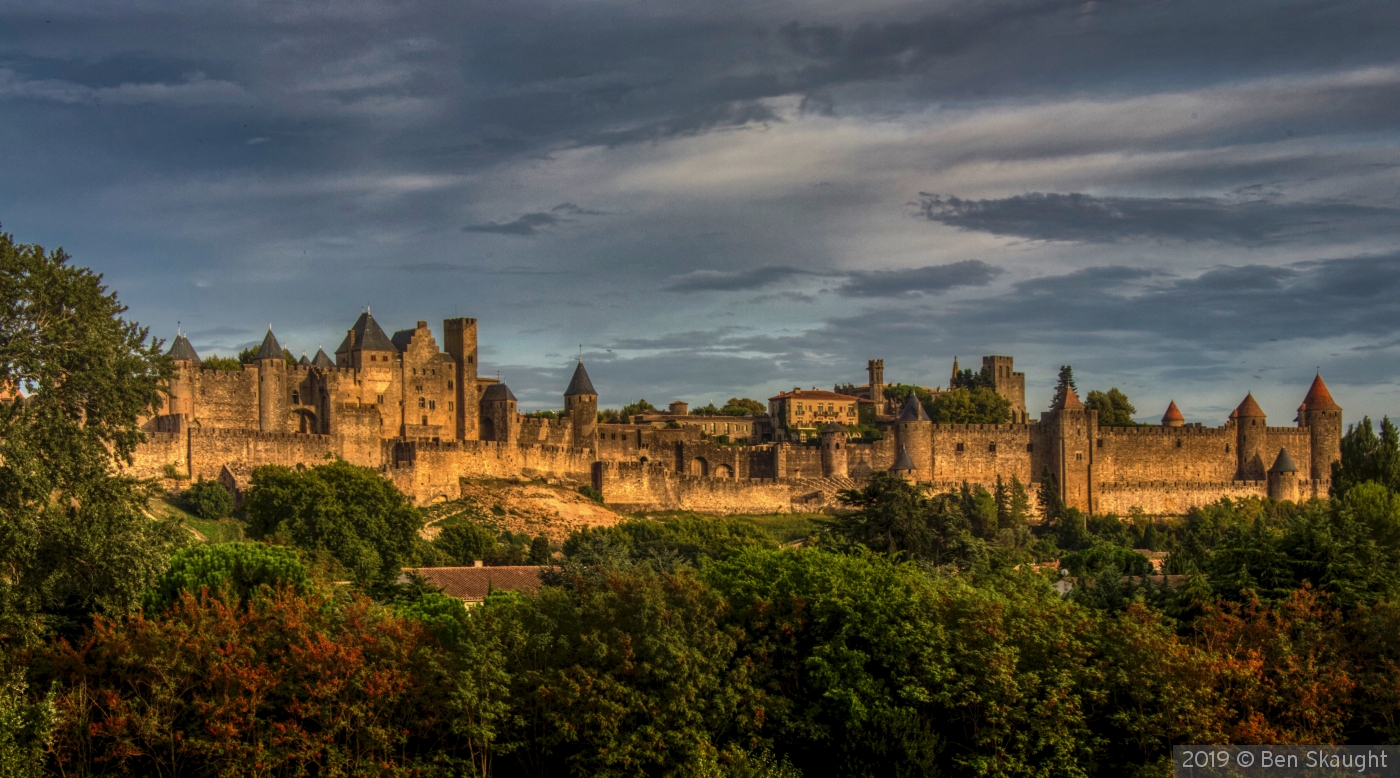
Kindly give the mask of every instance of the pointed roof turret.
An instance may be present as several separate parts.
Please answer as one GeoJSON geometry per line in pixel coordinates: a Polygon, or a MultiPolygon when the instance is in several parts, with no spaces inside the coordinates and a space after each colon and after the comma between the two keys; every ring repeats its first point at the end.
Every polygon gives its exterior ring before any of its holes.
{"type": "Polygon", "coordinates": [[[1279,453],[1274,463],[1268,472],[1273,473],[1296,473],[1298,470],[1286,448],[1282,448],[1279,453]]]}
{"type": "Polygon", "coordinates": [[[831,421],[822,428],[822,434],[835,433],[845,434],[847,431],[845,426],[839,422],[835,421],[831,421]]]}
{"type": "Polygon", "coordinates": [[[1235,418],[1264,418],[1267,416],[1253,397],[1251,391],[1235,410],[1234,415],[1235,418]]]}
{"type": "Polygon", "coordinates": [[[311,362],[306,355],[305,352],[303,352],[297,366],[307,367],[311,366],[311,362]]]}
{"type": "Polygon", "coordinates": [[[311,362],[312,366],[323,368],[329,368],[334,367],[334,363],[321,347],[318,350],[311,362]]]}
{"type": "Polygon", "coordinates": [[[897,420],[899,422],[931,422],[931,418],[927,414],[918,398],[916,394],[910,394],[901,410],[897,420]]]}
{"type": "Polygon", "coordinates": [[[359,316],[341,344],[336,350],[337,354],[360,350],[383,351],[399,351],[370,313],[366,310],[359,316]]]}
{"type": "Polygon", "coordinates": [[[1172,399],[1161,421],[1162,426],[1173,427],[1178,427],[1183,426],[1185,422],[1184,417],[1172,399]]]}
{"type": "Polygon", "coordinates": [[[282,346],[278,342],[270,326],[269,329],[261,345],[254,358],[258,360],[267,359],[285,359],[282,346]]]}
{"type": "Polygon", "coordinates": [[[951,377],[948,388],[951,389],[955,388],[959,378],[959,368],[958,357],[955,355],[953,364],[951,377]]]}
{"type": "Polygon", "coordinates": [[[1300,413],[1306,411],[1341,411],[1341,407],[1335,402],[1319,373],[1315,377],[1302,404],[1298,409],[1300,413]]]}
{"type": "Polygon", "coordinates": [[[167,355],[176,361],[189,361],[197,365],[201,364],[201,360],[188,339],[181,333],[178,332],[167,355]]]}
{"type": "Polygon", "coordinates": [[[915,467],[905,447],[901,445],[899,452],[893,464],[890,468],[890,472],[905,471],[914,471],[915,467]]]}
{"type": "Polygon", "coordinates": [[[1085,407],[1078,397],[1073,387],[1065,387],[1065,394],[1057,403],[1052,406],[1052,410],[1081,410],[1085,407]]]}
{"type": "Polygon", "coordinates": [[[583,395],[588,395],[597,396],[597,393],[593,386],[581,360],[579,360],[570,382],[564,394],[565,397],[583,395]]]}
{"type": "Polygon", "coordinates": [[[505,383],[495,383],[487,386],[482,395],[481,402],[504,401],[517,401],[513,393],[505,383]]]}

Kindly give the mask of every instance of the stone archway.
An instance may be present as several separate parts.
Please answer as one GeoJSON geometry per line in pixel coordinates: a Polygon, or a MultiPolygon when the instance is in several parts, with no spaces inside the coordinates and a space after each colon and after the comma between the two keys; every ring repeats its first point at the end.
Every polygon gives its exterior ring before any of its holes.
{"type": "Polygon", "coordinates": [[[688,471],[690,475],[697,476],[709,476],[709,464],[705,458],[701,457],[696,457],[690,462],[688,471]]]}
{"type": "Polygon", "coordinates": [[[713,476],[717,478],[734,478],[734,473],[732,467],[727,464],[718,464],[714,466],[713,472],[713,476]]]}

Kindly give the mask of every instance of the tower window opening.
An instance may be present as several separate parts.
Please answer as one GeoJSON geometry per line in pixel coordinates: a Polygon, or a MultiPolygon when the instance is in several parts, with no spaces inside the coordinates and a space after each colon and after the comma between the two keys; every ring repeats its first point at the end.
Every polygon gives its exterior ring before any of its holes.
{"type": "Polygon", "coordinates": [[[964,443],[960,442],[956,444],[956,452],[960,452],[964,451],[964,443]]]}
{"type": "Polygon", "coordinates": [[[377,403],[382,405],[384,402],[384,395],[380,394],[379,394],[376,401],[377,403]]]}
{"type": "Polygon", "coordinates": [[[300,404],[299,392],[293,391],[291,395],[292,400],[292,404],[300,404]]]}
{"type": "Polygon", "coordinates": [[[988,451],[991,453],[995,453],[997,449],[996,443],[993,442],[988,445],[988,451]]]}
{"type": "Polygon", "coordinates": [[[418,408],[426,408],[426,399],[421,397],[418,400],[418,408]]]}
{"type": "Polygon", "coordinates": [[[436,410],[436,400],[429,400],[428,405],[429,410],[436,410]]]}
{"type": "Polygon", "coordinates": [[[425,416],[422,416],[421,421],[422,426],[427,426],[428,424],[428,418],[425,414],[425,416]]]}

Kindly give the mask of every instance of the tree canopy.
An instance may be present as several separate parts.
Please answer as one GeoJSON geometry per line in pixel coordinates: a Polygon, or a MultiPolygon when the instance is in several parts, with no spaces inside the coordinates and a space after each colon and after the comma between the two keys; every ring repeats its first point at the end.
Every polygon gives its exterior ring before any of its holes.
{"type": "Polygon", "coordinates": [[[1064,365],[1060,369],[1057,379],[1057,383],[1051,404],[1052,409],[1058,407],[1065,399],[1069,391],[1073,390],[1077,395],[1077,387],[1073,375],[1072,366],[1064,365]]]}
{"type": "Polygon", "coordinates": [[[1086,408],[1098,411],[1098,425],[1103,426],[1138,426],[1137,422],[1133,419],[1136,409],[1129,401],[1127,396],[1115,387],[1106,392],[1102,392],[1095,390],[1090,391],[1085,402],[1086,408]]]}
{"type": "Polygon", "coordinates": [[[86,620],[92,612],[120,612],[133,606],[182,539],[175,527],[148,519],[144,511],[148,487],[120,471],[144,436],[138,423],[161,408],[161,389],[172,373],[172,365],[145,327],[121,318],[126,309],[102,284],[102,277],[72,264],[65,251],[15,243],[10,233],[0,235],[0,385],[24,390],[25,400],[0,403],[0,570],[0,633],[25,634],[39,615],[60,623],[86,620]]]}
{"type": "Polygon", "coordinates": [[[401,567],[413,561],[417,535],[423,524],[422,514],[390,481],[372,470],[338,460],[302,470],[270,465],[254,469],[244,504],[250,538],[276,538],[312,552],[325,551],[359,581],[393,581],[401,567]]]}
{"type": "Polygon", "coordinates": [[[998,424],[1009,422],[1011,415],[1010,401],[988,388],[981,387],[971,390],[960,388],[935,394],[927,408],[931,419],[937,423],[998,424]]]}

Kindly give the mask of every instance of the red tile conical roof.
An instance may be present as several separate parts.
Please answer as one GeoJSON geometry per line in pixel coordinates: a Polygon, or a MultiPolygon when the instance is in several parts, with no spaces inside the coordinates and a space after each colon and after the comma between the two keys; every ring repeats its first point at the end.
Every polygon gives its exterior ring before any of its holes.
{"type": "Polygon", "coordinates": [[[1236,418],[1264,418],[1267,416],[1254,398],[1250,392],[1246,397],[1236,409],[1235,414],[1236,418]]]}
{"type": "Polygon", "coordinates": [[[1059,403],[1055,404],[1052,410],[1081,410],[1085,407],[1080,400],[1072,387],[1066,387],[1066,393],[1059,403]]]}
{"type": "Polygon", "coordinates": [[[1184,424],[1184,418],[1174,401],[1170,402],[1168,407],[1162,418],[1162,425],[1171,427],[1173,422],[1180,424],[1184,424]]]}
{"type": "Polygon", "coordinates": [[[1303,402],[1299,408],[1299,412],[1308,411],[1341,411],[1341,407],[1335,402],[1319,373],[1315,377],[1303,402]]]}

